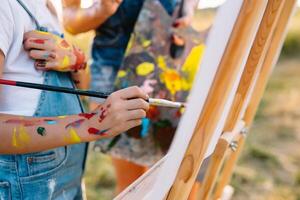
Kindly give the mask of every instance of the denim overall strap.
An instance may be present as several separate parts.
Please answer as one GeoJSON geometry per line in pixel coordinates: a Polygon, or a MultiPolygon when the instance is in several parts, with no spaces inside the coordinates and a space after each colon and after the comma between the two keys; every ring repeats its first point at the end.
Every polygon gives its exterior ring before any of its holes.
{"type": "MultiPolygon", "coordinates": [[[[11,199],[17,200],[42,199],[82,199],[81,186],[81,182],[86,154],[87,144],[78,144],[35,153],[20,155],[14,155],[0,156],[0,199],[10,200],[11,199]]],[[[75,95],[54,92],[42,91],[38,106],[34,117],[46,117],[77,114],[83,111],[79,98],[75,95]]],[[[68,73],[50,72],[45,72],[45,84],[67,87],[74,87],[68,73]]]]}

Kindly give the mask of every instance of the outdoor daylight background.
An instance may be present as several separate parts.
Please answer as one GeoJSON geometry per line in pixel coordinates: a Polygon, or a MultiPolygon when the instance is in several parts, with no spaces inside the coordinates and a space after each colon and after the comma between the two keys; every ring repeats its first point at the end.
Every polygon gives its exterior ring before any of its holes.
{"type": "MultiPolygon", "coordinates": [[[[233,200],[300,200],[300,152],[299,148],[300,144],[300,8],[298,8],[290,24],[288,34],[278,63],[271,78],[257,114],[256,119],[251,129],[244,149],[241,157],[235,170],[231,183],[235,190],[233,200]]],[[[88,158],[87,169],[85,175],[86,188],[88,200],[111,200],[114,194],[115,180],[114,170],[109,157],[90,151],[88,158]]],[[[200,8],[207,8],[204,10],[198,10],[194,22],[194,26],[201,28],[206,27],[212,23],[215,11],[214,7],[220,4],[225,0],[200,0],[200,8]]],[[[88,53],[93,35],[94,33],[91,32],[74,37],[67,35],[88,53]]],[[[88,7],[93,0],[82,0],[84,7],[88,7]]],[[[55,0],[57,7],[60,0],[55,0]]]]}

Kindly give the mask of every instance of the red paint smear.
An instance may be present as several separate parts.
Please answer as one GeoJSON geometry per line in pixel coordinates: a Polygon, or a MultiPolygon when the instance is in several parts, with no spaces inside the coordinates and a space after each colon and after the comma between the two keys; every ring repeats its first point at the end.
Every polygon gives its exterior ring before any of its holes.
{"type": "Polygon", "coordinates": [[[61,46],[65,48],[69,48],[71,46],[65,41],[67,40],[62,40],[60,44],[61,46]]]}
{"type": "Polygon", "coordinates": [[[107,111],[105,108],[100,114],[99,119],[99,123],[100,123],[104,120],[107,115],[107,111]]]}
{"type": "Polygon", "coordinates": [[[95,113],[80,113],[79,116],[82,117],[87,118],[85,119],[90,119],[95,115],[97,114],[95,113]]]}
{"type": "Polygon", "coordinates": [[[30,126],[34,126],[38,124],[40,124],[41,121],[40,120],[36,121],[29,120],[15,119],[11,119],[6,121],[5,122],[5,123],[16,124],[21,124],[26,127],[30,126]]]}
{"type": "Polygon", "coordinates": [[[88,130],[89,134],[97,135],[97,134],[101,131],[95,128],[89,128],[88,130]]]}
{"type": "Polygon", "coordinates": [[[45,40],[43,39],[31,39],[33,40],[29,40],[32,42],[38,44],[45,44],[45,40]]]}
{"type": "Polygon", "coordinates": [[[101,136],[105,135],[104,136],[109,134],[105,133],[108,131],[106,130],[100,131],[99,129],[93,128],[89,128],[88,130],[89,134],[96,135],[103,135],[101,136]]]}

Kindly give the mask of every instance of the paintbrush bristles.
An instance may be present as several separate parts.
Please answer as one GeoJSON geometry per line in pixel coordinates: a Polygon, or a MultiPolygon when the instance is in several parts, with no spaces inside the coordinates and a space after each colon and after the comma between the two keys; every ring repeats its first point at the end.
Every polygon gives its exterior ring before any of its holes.
{"type": "Polygon", "coordinates": [[[150,105],[165,107],[180,108],[185,107],[185,104],[180,102],[173,102],[168,100],[162,99],[149,98],[148,102],[149,102],[150,105]]]}

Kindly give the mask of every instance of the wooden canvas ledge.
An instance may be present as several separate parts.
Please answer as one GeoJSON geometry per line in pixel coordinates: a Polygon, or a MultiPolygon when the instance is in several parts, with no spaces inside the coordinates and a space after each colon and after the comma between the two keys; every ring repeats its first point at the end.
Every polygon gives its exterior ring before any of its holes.
{"type": "Polygon", "coordinates": [[[202,187],[203,194],[202,199],[218,199],[229,180],[235,162],[244,141],[244,135],[239,134],[244,127],[250,125],[272,67],[277,59],[289,18],[295,5],[295,0],[265,0],[261,1],[249,0],[233,0],[225,3],[219,10],[214,24],[208,37],[206,50],[189,99],[187,108],[178,127],[176,134],[168,154],[116,198],[118,200],[138,200],[143,199],[147,200],[174,199],[183,200],[187,199],[203,160],[214,151],[211,163],[206,175],[214,175],[210,178],[206,178],[202,187]],[[225,162],[225,166],[221,173],[220,181],[215,194],[210,195],[214,186],[222,164],[227,153],[229,144],[234,140],[238,140],[239,146],[237,151],[230,153],[230,157],[225,162]]]}

